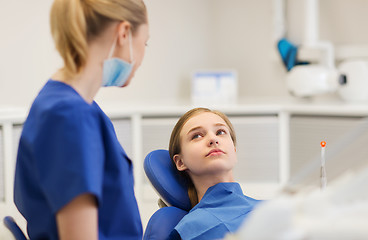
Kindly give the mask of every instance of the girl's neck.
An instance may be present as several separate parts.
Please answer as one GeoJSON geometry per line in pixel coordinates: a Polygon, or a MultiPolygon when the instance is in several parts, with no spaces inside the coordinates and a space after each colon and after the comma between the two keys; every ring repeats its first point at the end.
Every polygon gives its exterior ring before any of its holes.
{"type": "Polygon", "coordinates": [[[226,174],[222,173],[218,175],[192,176],[191,177],[192,180],[197,192],[198,197],[198,201],[200,201],[201,200],[208,189],[209,188],[219,183],[224,182],[234,182],[233,174],[232,171],[228,171],[230,172],[226,172],[226,174]]]}

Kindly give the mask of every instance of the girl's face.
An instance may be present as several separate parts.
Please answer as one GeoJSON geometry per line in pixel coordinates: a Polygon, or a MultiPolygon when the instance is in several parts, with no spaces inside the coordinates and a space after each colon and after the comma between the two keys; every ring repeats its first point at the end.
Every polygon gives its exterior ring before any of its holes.
{"type": "Polygon", "coordinates": [[[189,175],[195,175],[199,176],[210,175],[217,175],[230,172],[237,162],[236,150],[230,134],[229,128],[224,120],[216,114],[208,112],[204,112],[194,116],[187,121],[180,132],[181,153],[174,156],[174,160],[179,171],[187,171],[189,175]]]}

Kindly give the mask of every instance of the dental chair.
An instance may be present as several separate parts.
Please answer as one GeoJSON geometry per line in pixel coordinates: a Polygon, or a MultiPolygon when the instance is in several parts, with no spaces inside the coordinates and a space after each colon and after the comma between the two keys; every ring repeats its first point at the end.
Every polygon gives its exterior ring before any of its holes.
{"type": "Polygon", "coordinates": [[[147,155],[144,161],[144,169],[147,176],[152,185],[160,197],[159,202],[163,202],[166,206],[159,209],[152,215],[149,221],[144,234],[144,240],[167,240],[170,234],[170,239],[180,239],[180,237],[176,231],[173,231],[174,228],[184,216],[188,213],[191,208],[190,201],[187,192],[187,185],[185,179],[178,175],[175,167],[172,163],[169,154],[168,150],[154,150],[147,155]]]}
{"type": "Polygon", "coordinates": [[[27,240],[26,236],[24,234],[20,228],[15,221],[13,217],[9,216],[6,216],[3,220],[4,224],[10,231],[16,240],[27,240]]]}

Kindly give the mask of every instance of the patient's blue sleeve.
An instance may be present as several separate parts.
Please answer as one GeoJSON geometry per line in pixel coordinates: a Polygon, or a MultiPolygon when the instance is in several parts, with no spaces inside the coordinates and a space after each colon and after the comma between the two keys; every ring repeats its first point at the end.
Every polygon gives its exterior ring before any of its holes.
{"type": "Polygon", "coordinates": [[[237,183],[219,183],[209,188],[199,203],[179,222],[174,231],[178,232],[183,240],[201,240],[220,239],[230,232],[234,232],[238,229],[249,213],[261,201],[245,196],[243,193],[239,184],[237,183]]]}

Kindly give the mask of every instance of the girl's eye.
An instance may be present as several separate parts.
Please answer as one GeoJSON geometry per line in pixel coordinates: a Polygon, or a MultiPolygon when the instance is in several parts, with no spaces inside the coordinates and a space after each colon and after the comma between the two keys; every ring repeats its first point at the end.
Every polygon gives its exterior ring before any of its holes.
{"type": "Polygon", "coordinates": [[[220,129],[215,133],[218,135],[222,135],[226,134],[226,131],[222,129],[220,129]]]}
{"type": "Polygon", "coordinates": [[[197,133],[192,136],[192,140],[196,139],[201,137],[201,134],[197,133]]]}

